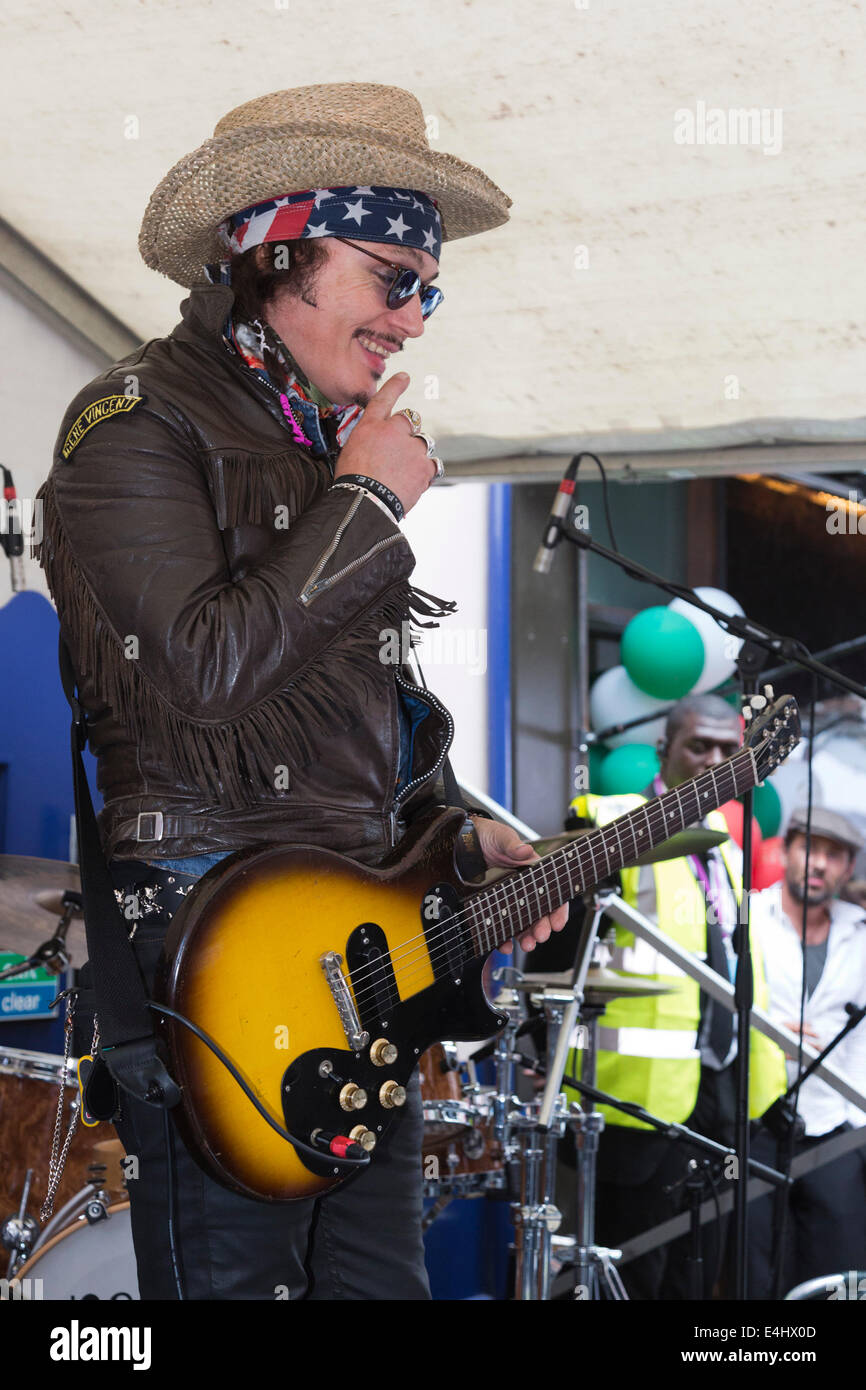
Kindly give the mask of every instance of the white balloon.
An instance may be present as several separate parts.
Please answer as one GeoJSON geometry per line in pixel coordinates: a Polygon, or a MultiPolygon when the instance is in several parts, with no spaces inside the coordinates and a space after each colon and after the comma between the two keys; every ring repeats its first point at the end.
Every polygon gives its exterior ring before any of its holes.
{"type": "MultiPolygon", "coordinates": [[[[590,711],[592,729],[598,731],[615,723],[621,723],[668,708],[672,702],[657,699],[640,690],[630,678],[624,666],[619,665],[604,672],[595,682],[590,691],[590,711]]],[[[614,748],[635,743],[653,744],[663,736],[666,719],[662,717],[637,725],[632,729],[605,740],[607,747],[614,748]]]]}
{"type": "MultiPolygon", "coordinates": [[[[742,639],[726,633],[710,615],[681,598],[676,598],[668,605],[669,609],[683,616],[696,627],[704,643],[705,659],[701,674],[690,693],[703,693],[713,689],[733,674],[742,639]]],[[[697,595],[726,614],[744,615],[744,611],[736,599],[724,591],[708,586],[702,586],[695,589],[697,595]]]]}

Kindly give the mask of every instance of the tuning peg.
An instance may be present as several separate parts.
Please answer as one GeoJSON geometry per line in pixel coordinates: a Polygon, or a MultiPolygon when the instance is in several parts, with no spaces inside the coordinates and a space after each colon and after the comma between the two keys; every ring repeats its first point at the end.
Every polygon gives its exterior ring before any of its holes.
{"type": "Polygon", "coordinates": [[[758,694],[751,697],[751,705],[753,709],[759,711],[765,708],[768,702],[766,696],[758,694]]]}
{"type": "Polygon", "coordinates": [[[751,707],[749,705],[745,705],[741,712],[744,719],[747,723],[750,722],[753,716],[751,707]]]}
{"type": "Polygon", "coordinates": [[[771,702],[774,698],[774,691],[772,685],[768,684],[764,686],[764,694],[767,700],[771,702]]]}

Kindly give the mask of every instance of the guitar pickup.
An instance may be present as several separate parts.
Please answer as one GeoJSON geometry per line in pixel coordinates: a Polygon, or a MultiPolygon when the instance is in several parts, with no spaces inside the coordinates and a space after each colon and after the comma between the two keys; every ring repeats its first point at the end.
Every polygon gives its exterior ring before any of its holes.
{"type": "Polygon", "coordinates": [[[369,1032],[362,1029],[360,1020],[348,982],[342,971],[343,956],[336,952],[328,951],[319,958],[340,1018],[350,1049],[354,1051],[363,1050],[368,1045],[370,1037],[369,1032]]]}

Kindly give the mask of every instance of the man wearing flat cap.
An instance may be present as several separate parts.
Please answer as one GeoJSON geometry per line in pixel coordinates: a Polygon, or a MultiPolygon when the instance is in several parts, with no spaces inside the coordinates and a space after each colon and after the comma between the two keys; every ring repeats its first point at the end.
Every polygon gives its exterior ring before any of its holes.
{"type": "MultiPolygon", "coordinates": [[[[408,584],[415,560],[399,524],[444,469],[416,410],[394,408],[410,382],[405,372],[381,382],[391,358],[420,335],[444,297],[438,281],[442,242],[489,231],[506,221],[510,200],[484,174],[454,156],[430,150],[418,100],[398,88],[352,82],[293,89],[252,100],[221,119],[211,140],[173,167],[150,199],[138,242],[146,264],[192,290],[173,332],[140,348],[82,390],[66,412],[44,501],[43,561],[72,659],[104,801],[98,827],[119,896],[134,891],[147,905],[133,944],[149,985],[172,910],[200,876],[232,852],[267,843],[317,844],[374,866],[397,845],[421,809],[441,803],[453,720],[436,696],[381,659],[381,631],[453,609],[408,584]]],[[[393,1139],[359,1176],[323,1199],[268,1206],[221,1187],[201,1171],[161,1112],[123,1093],[119,1133],[140,1168],[129,1194],[142,1298],[419,1299],[429,1297],[421,1240],[421,1099],[415,1083],[393,1139]]],[[[488,864],[522,864],[535,856],[510,828],[479,818],[475,829],[488,864]]],[[[565,922],[563,907],[525,934],[529,947],[565,922]]]]}
{"type": "MultiPolygon", "coordinates": [[[[802,1038],[820,1052],[837,1034],[849,1018],[845,1005],[866,1003],[866,916],[862,908],[837,897],[851,877],[863,837],[846,817],[824,807],[814,807],[809,818],[806,808],[795,810],[785,834],[785,868],[783,880],[753,897],[752,916],[763,948],[772,1017],[799,1035],[802,990],[806,988],[802,1038]]],[[[790,1192],[783,1266],[782,1292],[821,1275],[866,1268],[866,1149],[857,1149],[796,1180],[790,1192]]],[[[798,1112],[805,1125],[805,1136],[794,1141],[794,1157],[835,1135],[866,1124],[866,1115],[815,1075],[800,1088],[798,1112]]],[[[749,1297],[771,1298],[775,1247],[773,1201],[765,1197],[754,1203],[750,1226],[749,1297]]],[[[866,1024],[860,1023],[845,1037],[827,1060],[861,1090],[866,1089],[866,1024]]],[[[753,1157],[775,1164],[776,1145],[764,1131],[754,1140],[753,1157]]],[[[796,1044],[792,1044],[789,1084],[797,1077],[796,1044]]]]}

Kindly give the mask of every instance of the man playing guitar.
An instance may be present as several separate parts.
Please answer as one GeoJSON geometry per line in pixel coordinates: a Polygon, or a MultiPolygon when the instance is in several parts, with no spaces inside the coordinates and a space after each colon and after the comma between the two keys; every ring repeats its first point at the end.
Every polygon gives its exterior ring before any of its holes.
{"type": "MultiPolygon", "coordinates": [[[[436,284],[442,241],[488,230],[506,221],[509,200],[480,170],[428,148],[421,109],[408,92],[369,84],[334,84],[270,94],[228,113],[202,148],[179,162],[156,189],[145,216],[139,245],[148,264],[191,290],[178,328],[111,367],[79,393],[64,417],[51,475],[43,490],[46,536],[40,552],[75,669],[104,801],[99,831],[121,904],[135,900],[133,948],[150,991],[171,917],[202,876],[234,853],[267,844],[319,845],[373,867],[398,845],[420,813],[447,800],[441,780],[454,727],[445,707],[403,669],[382,663],[380,632],[414,614],[444,613],[408,586],[415,560],[398,524],[443,470],[414,410],[395,410],[410,382],[404,371],[380,383],[392,355],[421,334],[443,295],[436,284]]],[[[141,1295],[146,1299],[428,1299],[421,1238],[420,1095],[416,1077],[388,1151],[336,1192],[274,1205],[224,1187],[203,1170],[163,1112],[122,1092],[118,1130],[139,1171],[129,1190],[141,1295]]],[[[487,865],[522,865],[537,856],[509,827],[478,817],[475,827],[487,865]]],[[[560,906],[519,935],[528,950],[564,925],[568,907],[560,906]]]]}

